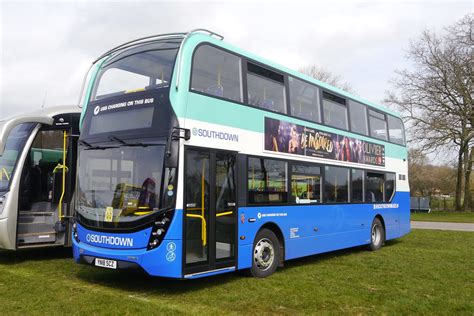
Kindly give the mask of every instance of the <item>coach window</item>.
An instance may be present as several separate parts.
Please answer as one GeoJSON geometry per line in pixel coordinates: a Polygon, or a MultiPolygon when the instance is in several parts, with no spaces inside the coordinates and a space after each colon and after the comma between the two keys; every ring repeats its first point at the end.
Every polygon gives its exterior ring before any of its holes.
{"type": "Polygon", "coordinates": [[[248,160],[248,188],[249,204],[276,204],[287,203],[288,199],[287,180],[287,163],[283,161],[251,157],[248,160]]]}
{"type": "Polygon", "coordinates": [[[384,202],[384,174],[378,173],[366,172],[366,197],[365,201],[373,203],[376,202],[384,202]]]}
{"type": "Polygon", "coordinates": [[[387,173],[385,176],[385,201],[387,202],[391,201],[392,197],[394,193],[395,187],[395,174],[391,173],[387,173]]]}
{"type": "Polygon", "coordinates": [[[352,169],[351,190],[351,202],[354,203],[360,203],[364,202],[364,170],[352,169]]]}
{"type": "Polygon", "coordinates": [[[291,186],[291,203],[301,204],[321,203],[321,182],[320,167],[315,166],[301,165],[292,165],[291,186]]]}
{"type": "Polygon", "coordinates": [[[324,122],[326,125],[341,129],[348,130],[348,121],[346,103],[345,99],[329,93],[323,91],[323,112],[324,122]]]}
{"type": "Polygon", "coordinates": [[[321,122],[320,117],[319,90],[316,86],[307,83],[297,79],[289,77],[289,91],[290,97],[291,115],[304,119],[319,123],[321,122]]]}
{"type": "Polygon", "coordinates": [[[193,64],[191,84],[191,90],[201,92],[213,96],[220,97],[234,101],[243,102],[243,97],[241,75],[241,59],[234,55],[208,45],[203,45],[198,47],[194,55],[193,64]]]}
{"type": "Polygon", "coordinates": [[[370,136],[383,140],[387,140],[387,123],[385,118],[385,114],[375,111],[368,109],[369,118],[370,132],[370,136]]]}
{"type": "Polygon", "coordinates": [[[367,117],[366,106],[360,103],[351,100],[350,102],[349,100],[350,123],[351,131],[361,134],[366,135],[368,135],[368,128],[367,117]]]}
{"type": "Polygon", "coordinates": [[[324,203],[346,203],[350,200],[348,198],[349,174],[349,169],[340,167],[333,167],[325,166],[325,180],[324,203]]]}
{"type": "Polygon", "coordinates": [[[247,67],[248,69],[247,78],[248,100],[249,104],[268,110],[286,114],[286,101],[284,80],[284,76],[275,72],[248,62],[247,67]]]}
{"type": "Polygon", "coordinates": [[[405,145],[404,132],[404,127],[402,122],[401,119],[388,115],[388,121],[389,137],[390,141],[401,145],[405,145]]]}

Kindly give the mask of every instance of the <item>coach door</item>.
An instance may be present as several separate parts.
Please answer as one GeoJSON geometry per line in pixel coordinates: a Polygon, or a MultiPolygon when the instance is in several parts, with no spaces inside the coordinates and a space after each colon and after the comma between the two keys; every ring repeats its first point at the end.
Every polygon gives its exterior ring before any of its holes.
{"type": "Polygon", "coordinates": [[[185,275],[221,269],[229,269],[235,267],[236,245],[236,153],[203,149],[186,149],[185,158],[185,227],[184,231],[185,237],[184,257],[185,275]]]}

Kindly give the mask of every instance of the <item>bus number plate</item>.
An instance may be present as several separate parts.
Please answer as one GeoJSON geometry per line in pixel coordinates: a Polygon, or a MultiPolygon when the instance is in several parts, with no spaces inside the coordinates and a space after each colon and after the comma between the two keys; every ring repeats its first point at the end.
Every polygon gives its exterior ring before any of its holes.
{"type": "Polygon", "coordinates": [[[95,261],[95,266],[111,269],[116,269],[117,267],[117,262],[114,260],[110,260],[106,259],[96,258],[95,261]]]}

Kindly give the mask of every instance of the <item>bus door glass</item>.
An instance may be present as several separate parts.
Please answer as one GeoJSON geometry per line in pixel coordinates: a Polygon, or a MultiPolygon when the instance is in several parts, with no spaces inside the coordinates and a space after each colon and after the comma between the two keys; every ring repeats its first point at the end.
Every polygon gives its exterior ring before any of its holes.
{"type": "Polygon", "coordinates": [[[197,149],[188,149],[186,153],[185,176],[186,181],[185,210],[185,273],[192,273],[222,268],[235,265],[236,217],[236,182],[235,165],[236,158],[234,153],[219,152],[197,149]]]}

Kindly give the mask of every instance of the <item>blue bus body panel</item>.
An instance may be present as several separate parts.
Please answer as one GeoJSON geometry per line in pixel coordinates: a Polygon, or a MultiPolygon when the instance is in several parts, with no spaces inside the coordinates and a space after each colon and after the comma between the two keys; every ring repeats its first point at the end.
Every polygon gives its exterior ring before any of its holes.
{"type": "Polygon", "coordinates": [[[377,214],[382,216],[386,229],[386,240],[393,239],[406,234],[410,231],[409,212],[409,192],[397,192],[391,203],[367,204],[326,205],[255,207],[245,207],[239,209],[239,220],[238,237],[245,236],[244,241],[239,238],[238,259],[238,269],[251,267],[251,261],[253,242],[258,231],[262,226],[269,223],[276,224],[280,229],[284,238],[285,254],[285,260],[331,251],[362,245],[370,243],[370,230],[373,219],[377,214]],[[249,219],[256,219],[250,223],[249,219]]]}
{"type": "MultiPolygon", "coordinates": [[[[278,226],[282,233],[284,239],[285,253],[285,260],[367,244],[370,242],[370,229],[372,221],[376,215],[382,216],[386,229],[386,240],[398,238],[410,232],[409,192],[397,192],[391,203],[369,204],[314,205],[245,207],[239,208],[238,225],[238,237],[245,236],[244,240],[238,239],[238,248],[237,269],[251,268],[253,242],[258,231],[265,224],[272,223],[278,226]],[[256,222],[249,222],[253,217],[256,222]]],[[[143,241],[150,233],[150,228],[138,232],[127,234],[107,234],[86,229],[79,224],[77,227],[80,243],[73,239],[74,260],[79,261],[82,255],[123,261],[134,262],[143,268],[149,275],[177,278],[182,278],[183,247],[182,236],[183,210],[176,210],[173,221],[162,243],[155,249],[148,251],[143,241]],[[123,246],[100,245],[87,241],[87,234],[110,236],[122,238],[134,238],[134,245],[143,245],[142,249],[123,246]],[[170,255],[170,242],[172,247],[174,254],[170,255]]],[[[189,276],[189,278],[198,278],[233,271],[232,269],[217,271],[189,276]]]]}
{"type": "Polygon", "coordinates": [[[164,239],[158,247],[151,250],[147,250],[148,239],[150,235],[151,228],[132,233],[106,233],[89,230],[78,224],[77,227],[79,242],[72,238],[73,242],[73,254],[76,262],[80,262],[80,256],[88,256],[130,262],[137,264],[145,270],[149,274],[155,276],[178,278],[182,278],[182,210],[176,210],[173,220],[164,239]],[[106,237],[118,238],[122,240],[129,238],[133,241],[134,248],[128,246],[112,245],[104,243],[87,242],[91,240],[91,236],[105,236],[103,237],[94,237],[100,240],[107,240],[106,237]],[[139,244],[140,248],[134,246],[139,244]]]}

